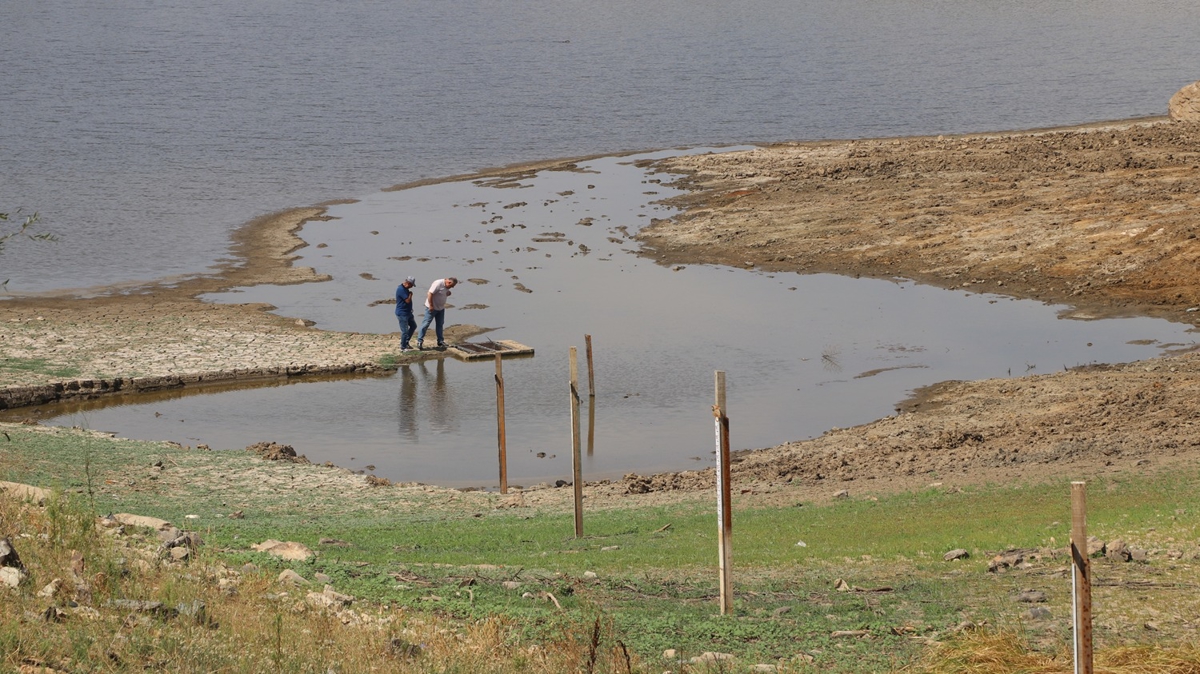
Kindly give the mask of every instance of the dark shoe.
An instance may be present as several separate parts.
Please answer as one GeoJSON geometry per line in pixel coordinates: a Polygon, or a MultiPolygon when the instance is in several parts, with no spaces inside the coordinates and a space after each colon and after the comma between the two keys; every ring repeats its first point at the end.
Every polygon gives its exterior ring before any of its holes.
{"type": "Polygon", "coordinates": [[[446,344],[443,342],[439,342],[436,346],[440,349],[444,349],[446,348],[446,344]]]}
{"type": "Polygon", "coordinates": [[[417,350],[422,351],[424,350],[423,341],[418,341],[417,346],[417,350]]]}

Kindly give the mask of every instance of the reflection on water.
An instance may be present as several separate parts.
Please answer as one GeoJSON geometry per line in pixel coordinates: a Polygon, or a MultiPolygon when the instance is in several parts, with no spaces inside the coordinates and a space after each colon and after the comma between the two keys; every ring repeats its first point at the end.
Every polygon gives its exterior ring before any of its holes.
{"type": "MultiPolygon", "coordinates": [[[[460,278],[446,320],[495,328],[486,336],[533,346],[536,357],[504,361],[509,478],[512,485],[571,477],[568,352],[593,336],[597,396],[591,401],[584,474],[591,479],[707,465],[712,453],[712,371],[725,370],[733,449],[761,447],[813,436],[887,415],[914,388],[943,380],[1017,376],[1097,362],[1123,362],[1157,355],[1173,344],[1190,344],[1189,327],[1152,319],[1061,320],[1062,307],[892,281],[695,266],[664,267],[637,255],[630,236],[654,217],[670,217],[674,212],[657,201],[675,194],[667,176],[651,174],[636,164],[656,154],[581,162],[571,171],[547,171],[509,181],[464,181],[368,195],[357,203],[331,207],[332,221],[307,223],[300,234],[309,244],[299,261],[333,277],[326,283],[240,289],[209,300],[272,303],[282,315],[313,319],[322,328],[388,333],[397,329],[390,299],[398,280],[413,274],[421,285],[451,274],[460,278]]],[[[394,376],[190,396],[63,415],[53,423],[90,426],[131,436],[237,449],[265,439],[291,445],[314,461],[357,467],[374,464],[376,474],[397,481],[496,485],[495,372],[490,362],[435,359],[401,368],[394,376]]]]}

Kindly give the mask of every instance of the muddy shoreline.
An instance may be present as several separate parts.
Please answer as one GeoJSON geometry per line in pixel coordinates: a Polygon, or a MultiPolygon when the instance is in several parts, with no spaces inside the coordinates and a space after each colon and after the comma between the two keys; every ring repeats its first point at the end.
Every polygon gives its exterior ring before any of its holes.
{"type": "MultiPolygon", "coordinates": [[[[904,278],[946,288],[1069,304],[1074,318],[1144,314],[1194,325],[1200,318],[1200,254],[1193,215],[1200,206],[1200,125],[1156,118],[1023,132],[776,144],[745,151],[678,157],[655,162],[660,169],[683,175],[688,194],[673,201],[684,213],[641,230],[642,253],[664,264],[717,264],[768,271],[904,278]]],[[[1200,417],[1198,360],[1181,344],[1179,354],[1149,361],[999,381],[948,382],[923,389],[894,416],[806,441],[741,454],[734,473],[765,491],[796,482],[829,491],[845,482],[898,490],[938,481],[974,482],[1069,473],[1078,476],[1196,458],[1200,417]]],[[[294,252],[305,244],[295,233],[305,222],[326,217],[323,204],[261,217],[234,233],[232,253],[239,260],[203,277],[109,289],[94,297],[20,297],[1,302],[0,356],[43,366],[4,371],[0,408],[141,388],[176,387],[246,377],[283,377],[332,372],[378,372],[396,363],[396,336],[316,331],[303,321],[275,316],[262,304],[213,305],[195,299],[205,293],[261,283],[302,283],[322,280],[311,268],[294,266],[294,252]]],[[[708,487],[711,470],[650,476],[629,476],[621,488],[634,493],[708,487]]],[[[569,170],[579,158],[495,169],[469,178],[516,176],[543,169],[569,170]]],[[[483,330],[474,326],[454,326],[465,335],[483,330]]]]}

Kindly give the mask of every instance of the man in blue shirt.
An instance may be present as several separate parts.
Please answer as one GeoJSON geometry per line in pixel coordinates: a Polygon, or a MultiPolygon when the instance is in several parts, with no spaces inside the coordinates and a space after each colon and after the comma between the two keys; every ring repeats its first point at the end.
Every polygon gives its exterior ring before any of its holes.
{"type": "Polygon", "coordinates": [[[412,304],[413,294],[411,289],[415,286],[416,278],[409,275],[396,289],[396,305],[395,312],[401,328],[401,352],[407,352],[411,350],[410,343],[411,338],[417,327],[412,304]]]}

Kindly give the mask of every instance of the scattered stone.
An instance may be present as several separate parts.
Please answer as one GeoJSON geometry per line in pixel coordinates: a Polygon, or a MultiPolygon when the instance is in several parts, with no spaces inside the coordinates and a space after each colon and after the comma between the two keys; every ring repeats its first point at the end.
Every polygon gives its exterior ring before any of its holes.
{"type": "Polygon", "coordinates": [[[778,671],[778,666],[774,664],[756,664],[751,667],[751,672],[774,672],[778,671]]]}
{"type": "Polygon", "coordinates": [[[169,554],[170,558],[175,561],[185,561],[191,556],[191,550],[186,547],[175,547],[170,549],[169,554]]]}
{"type": "Polygon", "coordinates": [[[210,621],[207,615],[206,606],[204,602],[197,600],[190,602],[177,604],[174,610],[175,614],[184,617],[191,618],[196,624],[203,625],[211,625],[210,621]]]}
{"type": "Polygon", "coordinates": [[[815,661],[815,657],[811,654],[802,652],[795,655],[792,659],[793,662],[806,664],[811,663],[815,661]]]}
{"type": "Polygon", "coordinates": [[[851,496],[848,490],[841,490],[833,493],[833,498],[838,499],[847,499],[851,496]]]}
{"type": "Polygon", "coordinates": [[[237,594],[238,584],[236,580],[227,578],[222,578],[218,580],[217,586],[219,591],[226,596],[233,596],[237,594]]]}
{"type": "Polygon", "coordinates": [[[1094,536],[1089,536],[1087,542],[1087,553],[1089,557],[1095,557],[1104,554],[1106,547],[1105,542],[1094,536]]]}
{"type": "Polygon", "coordinates": [[[1133,548],[1130,551],[1130,560],[1136,562],[1148,562],[1148,553],[1145,549],[1133,548]]]}
{"type": "Polygon", "coordinates": [[[853,587],[843,579],[840,578],[835,580],[834,586],[836,592],[848,592],[853,591],[853,587]]]}
{"type": "Polygon", "coordinates": [[[1035,606],[1026,611],[1022,612],[1021,617],[1026,620],[1031,620],[1035,621],[1048,620],[1052,617],[1052,613],[1047,607],[1041,606],[1035,606]]]}
{"type": "Polygon", "coordinates": [[[591,571],[585,571],[583,574],[583,578],[588,579],[595,579],[599,577],[595,572],[591,571]]]}
{"type": "Polygon", "coordinates": [[[305,561],[314,556],[314,552],[302,544],[297,542],[283,542],[270,539],[259,544],[251,546],[252,550],[264,552],[288,561],[305,561]]]}
{"type": "Polygon", "coordinates": [[[118,513],[111,516],[118,522],[123,525],[131,527],[139,527],[152,529],[156,531],[160,531],[171,527],[170,523],[162,519],[125,513],[118,513]]]}
{"type": "Polygon", "coordinates": [[[291,569],[286,569],[281,572],[277,579],[277,581],[281,584],[297,587],[303,586],[308,584],[308,581],[291,569]]]}
{"type": "Polygon", "coordinates": [[[354,600],[352,596],[342,594],[337,592],[330,586],[326,585],[322,592],[309,592],[304,600],[310,605],[322,608],[343,608],[351,605],[354,600]]]}
{"type": "Polygon", "coordinates": [[[807,543],[805,541],[801,540],[794,545],[797,547],[807,547],[807,543]]]}
{"type": "Polygon", "coordinates": [[[57,594],[62,583],[61,579],[56,578],[38,591],[37,596],[41,598],[52,598],[57,594]]]}
{"type": "Polygon", "coordinates": [[[943,559],[946,561],[954,561],[969,558],[970,554],[967,550],[961,548],[950,551],[944,554],[943,559]]]}
{"type": "Polygon", "coordinates": [[[332,583],[332,578],[328,575],[324,573],[320,572],[316,572],[313,579],[320,583],[324,584],[328,584],[332,583]]]}
{"type": "Polygon", "coordinates": [[[378,477],[374,475],[369,475],[364,479],[368,485],[374,487],[383,487],[392,486],[391,480],[387,478],[378,477]]]}
{"type": "Polygon", "coordinates": [[[605,546],[601,547],[601,551],[612,551],[619,550],[621,546],[617,545],[614,545],[610,546],[605,546]]]}
{"type": "Polygon", "coordinates": [[[228,514],[228,518],[233,519],[244,519],[244,512],[241,510],[228,514]]]}
{"type": "Polygon", "coordinates": [[[703,652],[701,655],[693,657],[688,661],[692,664],[701,665],[723,662],[729,662],[735,660],[732,654],[717,652],[703,652]]]}
{"type": "Polygon", "coordinates": [[[0,567],[0,585],[12,588],[17,588],[28,577],[22,569],[8,566],[0,567]]]}
{"type": "Polygon", "coordinates": [[[673,660],[677,659],[678,653],[676,649],[670,648],[672,649],[666,649],[663,653],[663,659],[673,660]]]}
{"type": "Polygon", "coordinates": [[[351,544],[342,540],[334,538],[320,538],[318,542],[320,545],[336,547],[351,547],[351,544]]]}
{"type": "Polygon", "coordinates": [[[839,630],[831,632],[831,637],[838,638],[847,637],[860,638],[868,636],[870,634],[869,630],[839,630]]]}
{"type": "Polygon", "coordinates": [[[1105,551],[1105,555],[1109,560],[1117,562],[1129,562],[1131,559],[1131,553],[1126,543],[1121,539],[1117,539],[1107,543],[1105,551]]]}
{"type": "Polygon", "coordinates": [[[1143,626],[1145,630],[1150,631],[1159,631],[1160,627],[1156,623],[1152,622],[1146,622],[1143,626]]]}
{"type": "Polygon", "coordinates": [[[1043,592],[1037,590],[1027,589],[1022,591],[1015,597],[1015,601],[1023,603],[1042,603],[1048,601],[1047,595],[1043,592]]]}
{"type": "Polygon", "coordinates": [[[24,566],[19,557],[9,538],[0,538],[0,567],[13,568],[23,570],[24,566]]]}
{"type": "Polygon", "coordinates": [[[502,583],[502,587],[508,590],[515,590],[520,588],[522,584],[520,582],[516,581],[509,580],[502,583]]]}

